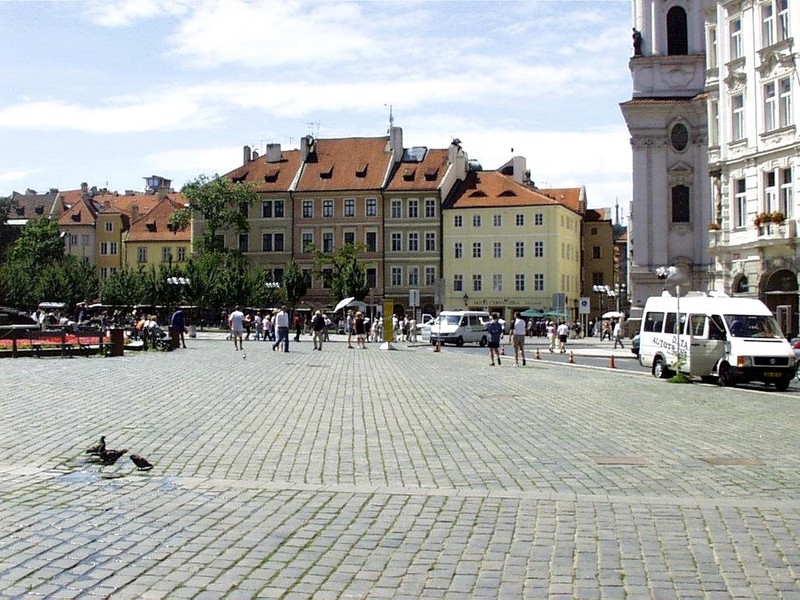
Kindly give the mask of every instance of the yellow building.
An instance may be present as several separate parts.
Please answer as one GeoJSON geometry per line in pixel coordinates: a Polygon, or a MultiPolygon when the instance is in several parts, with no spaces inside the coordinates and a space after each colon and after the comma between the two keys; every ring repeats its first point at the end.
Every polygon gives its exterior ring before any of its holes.
{"type": "Polygon", "coordinates": [[[173,213],[183,207],[182,197],[178,194],[170,194],[159,200],[153,208],[131,223],[126,240],[126,263],[129,268],[136,269],[140,267],[148,268],[152,265],[159,268],[174,264],[186,263],[191,254],[191,233],[189,229],[177,231],[170,226],[169,219],[173,213]]]}
{"type": "Polygon", "coordinates": [[[445,203],[443,213],[443,267],[445,279],[445,309],[482,309],[499,312],[502,318],[509,319],[514,311],[532,308],[561,313],[569,319],[575,319],[577,302],[581,289],[581,214],[533,187],[515,182],[513,178],[496,171],[472,170],[467,175],[466,180],[457,184],[445,203]]]}

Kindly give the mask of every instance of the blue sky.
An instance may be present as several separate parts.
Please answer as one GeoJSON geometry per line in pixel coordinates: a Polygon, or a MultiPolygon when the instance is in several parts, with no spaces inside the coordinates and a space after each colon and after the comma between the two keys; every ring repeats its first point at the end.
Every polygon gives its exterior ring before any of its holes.
{"type": "Polygon", "coordinates": [[[632,188],[629,137],[618,104],[630,98],[631,10],[630,0],[566,0],[405,2],[139,0],[50,2],[0,0],[0,29],[3,35],[0,69],[0,196],[27,189],[77,189],[82,182],[119,191],[143,189],[143,177],[154,174],[170,178],[176,188],[201,174],[223,174],[241,164],[243,144],[263,149],[268,142],[294,149],[308,132],[319,137],[384,136],[391,104],[395,125],[404,128],[404,145],[443,148],[458,137],[467,153],[485,168],[497,168],[515,154],[525,156],[534,181],[542,187],[586,186],[591,207],[611,207],[618,201],[626,214],[632,188]]]}

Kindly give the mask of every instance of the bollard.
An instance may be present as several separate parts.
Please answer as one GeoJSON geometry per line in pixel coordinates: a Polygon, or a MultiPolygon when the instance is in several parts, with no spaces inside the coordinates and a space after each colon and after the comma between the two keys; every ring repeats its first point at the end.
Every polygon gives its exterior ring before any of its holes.
{"type": "Polygon", "coordinates": [[[568,363],[574,363],[574,353],[571,351],[569,352],[568,363]]]}
{"type": "Polygon", "coordinates": [[[541,359],[540,354],[539,348],[537,346],[536,350],[535,359],[539,360],[541,359]]]}
{"type": "Polygon", "coordinates": [[[615,358],[613,354],[610,357],[609,364],[609,368],[616,368],[615,362],[615,358]]]}
{"type": "Polygon", "coordinates": [[[434,352],[440,352],[441,346],[441,342],[438,338],[437,341],[437,342],[434,348],[434,352]]]}

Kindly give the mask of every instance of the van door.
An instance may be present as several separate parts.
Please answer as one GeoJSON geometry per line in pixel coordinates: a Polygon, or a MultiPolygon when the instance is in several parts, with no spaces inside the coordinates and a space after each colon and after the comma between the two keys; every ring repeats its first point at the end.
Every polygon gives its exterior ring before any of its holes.
{"type": "Polygon", "coordinates": [[[724,354],[725,333],[721,317],[717,316],[696,315],[691,314],[688,320],[689,350],[687,354],[687,361],[686,368],[690,375],[700,377],[706,377],[711,375],[717,362],[724,354]]]}

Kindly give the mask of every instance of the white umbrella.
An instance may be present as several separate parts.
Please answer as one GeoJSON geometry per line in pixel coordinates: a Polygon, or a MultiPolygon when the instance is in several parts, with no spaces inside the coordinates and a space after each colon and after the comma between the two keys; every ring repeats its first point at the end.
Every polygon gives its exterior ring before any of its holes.
{"type": "Polygon", "coordinates": [[[340,301],[336,306],[333,312],[337,312],[341,309],[346,307],[354,301],[356,299],[353,297],[349,297],[340,301]]]}
{"type": "Polygon", "coordinates": [[[602,315],[603,320],[604,319],[613,318],[620,318],[624,315],[621,312],[617,311],[608,311],[602,315]]]}

